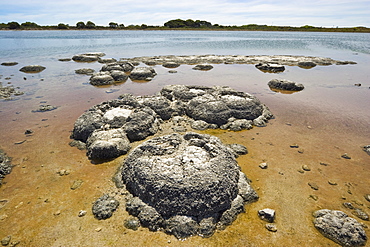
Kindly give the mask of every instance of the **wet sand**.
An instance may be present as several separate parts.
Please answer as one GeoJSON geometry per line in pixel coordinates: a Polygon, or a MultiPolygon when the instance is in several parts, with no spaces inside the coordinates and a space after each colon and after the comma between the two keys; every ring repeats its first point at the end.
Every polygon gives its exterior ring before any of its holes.
{"type": "MultiPolygon", "coordinates": [[[[88,77],[74,74],[74,68],[89,67],[101,68],[101,64],[51,63],[41,74],[24,74],[13,68],[2,69],[3,78],[12,75],[12,84],[20,87],[26,94],[12,101],[0,102],[1,118],[0,145],[13,159],[14,168],[11,174],[6,177],[0,191],[0,200],[5,200],[0,205],[0,239],[10,234],[13,241],[20,241],[20,246],[217,246],[337,246],[334,242],[322,236],[313,226],[312,211],[324,208],[341,210],[368,226],[369,222],[358,219],[341,203],[350,202],[370,214],[370,204],[363,196],[369,193],[368,179],[370,172],[370,156],[361,150],[361,146],[370,144],[370,113],[368,107],[370,90],[366,84],[366,75],[358,73],[365,65],[320,67],[309,70],[289,66],[283,74],[264,74],[250,65],[216,65],[212,71],[193,71],[191,66],[181,65],[176,74],[169,74],[167,69],[160,66],[154,66],[158,74],[153,81],[145,83],[126,82],[119,85],[102,88],[96,88],[88,84],[88,77]],[[184,241],[179,241],[174,237],[161,232],[151,232],[145,228],[134,231],[125,228],[122,223],[129,216],[122,203],[111,219],[99,221],[94,218],[91,211],[92,203],[104,193],[116,190],[111,179],[125,155],[110,162],[94,165],[87,159],[85,152],[69,146],[69,136],[75,120],[88,108],[105,100],[117,98],[120,94],[128,92],[137,95],[157,93],[166,84],[213,85],[225,85],[254,94],[271,109],[276,118],[269,121],[267,127],[238,132],[211,130],[200,132],[218,136],[225,143],[240,143],[248,148],[249,154],[238,158],[239,165],[249,178],[260,197],[259,201],[245,206],[246,212],[239,215],[236,221],[224,231],[217,232],[210,238],[192,237],[184,241]],[[306,88],[302,92],[291,94],[273,93],[266,84],[271,78],[283,78],[303,83],[306,88]],[[265,227],[265,222],[258,218],[257,211],[266,208],[276,209],[277,232],[269,232],[265,227]],[[39,113],[31,113],[42,101],[60,107],[54,111],[39,113]],[[77,190],[71,190],[71,186],[75,180],[83,180],[83,184],[77,190]],[[56,173],[64,168],[71,174],[62,176],[56,173]],[[268,162],[268,169],[261,169],[258,165],[263,162],[268,162]],[[79,210],[87,210],[87,216],[78,217],[79,210]],[[28,137],[23,133],[28,128],[35,132],[28,137]],[[314,183],[320,188],[314,191],[307,183],[314,183]],[[357,81],[362,81],[364,85],[358,88],[353,85],[357,81]],[[312,171],[299,172],[306,164],[312,171]],[[111,94],[104,92],[112,88],[120,90],[111,94]],[[352,159],[340,158],[346,152],[352,159]],[[295,143],[300,148],[290,148],[295,143]],[[331,186],[328,181],[337,182],[331,186]],[[25,140],[22,144],[13,144],[25,140]]],[[[367,227],[366,232],[369,237],[370,232],[367,227]]]]}

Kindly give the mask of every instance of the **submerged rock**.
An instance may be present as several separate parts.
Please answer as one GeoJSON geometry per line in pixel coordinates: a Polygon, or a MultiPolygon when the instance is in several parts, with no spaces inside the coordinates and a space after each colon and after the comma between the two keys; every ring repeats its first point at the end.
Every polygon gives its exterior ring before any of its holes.
{"type": "Polygon", "coordinates": [[[255,65],[255,67],[264,72],[268,72],[275,73],[283,72],[285,69],[286,68],[282,65],[276,64],[262,63],[258,63],[260,64],[255,65]]]}
{"type": "Polygon", "coordinates": [[[350,217],[342,211],[338,211],[332,210],[325,209],[316,211],[313,215],[315,217],[314,224],[321,234],[339,244],[343,246],[362,246],[366,244],[367,238],[366,233],[363,228],[361,224],[356,220],[350,217]]]}
{"type": "Polygon", "coordinates": [[[58,107],[50,105],[40,105],[38,109],[34,110],[31,111],[34,112],[42,112],[51,111],[57,109],[58,107]]]}
{"type": "Polygon", "coordinates": [[[193,70],[205,70],[205,71],[213,69],[213,66],[210,64],[200,64],[196,65],[194,68],[193,66],[193,70]]]}
{"type": "Polygon", "coordinates": [[[247,179],[236,162],[234,153],[216,137],[189,132],[184,135],[174,134],[153,138],[140,145],[132,151],[122,165],[122,179],[133,197],[129,200],[126,206],[130,214],[138,217],[142,225],[152,230],[156,230],[163,227],[165,231],[181,239],[208,231],[208,235],[213,233],[217,226],[222,227],[231,224],[238,214],[244,210],[244,204],[252,202],[258,199],[256,192],[251,187],[247,179]]]}
{"type": "Polygon", "coordinates": [[[5,177],[7,175],[11,173],[13,165],[12,167],[11,162],[11,158],[7,156],[7,155],[4,151],[0,149],[0,187],[2,183],[2,181],[5,177]]]}
{"type": "Polygon", "coordinates": [[[3,66],[14,66],[18,64],[18,62],[4,62],[0,64],[3,66]]]}
{"type": "Polygon", "coordinates": [[[273,79],[268,82],[268,86],[272,89],[282,90],[293,91],[300,91],[304,89],[304,87],[302,84],[287,80],[283,79],[273,79]]]}
{"type": "Polygon", "coordinates": [[[300,62],[299,61],[298,66],[305,69],[309,69],[315,67],[316,65],[316,63],[308,61],[304,62],[300,62]]]}
{"type": "Polygon", "coordinates": [[[81,68],[83,69],[79,69],[75,70],[76,75],[77,74],[81,74],[92,75],[95,71],[94,69],[88,68],[81,68]]]}
{"type": "Polygon", "coordinates": [[[93,74],[90,78],[90,84],[94,85],[95,86],[108,85],[113,84],[115,80],[114,79],[110,74],[109,72],[100,72],[93,74]]]}
{"type": "Polygon", "coordinates": [[[40,65],[28,65],[30,66],[25,66],[20,69],[21,72],[30,73],[38,73],[46,69],[46,68],[40,65]]]}

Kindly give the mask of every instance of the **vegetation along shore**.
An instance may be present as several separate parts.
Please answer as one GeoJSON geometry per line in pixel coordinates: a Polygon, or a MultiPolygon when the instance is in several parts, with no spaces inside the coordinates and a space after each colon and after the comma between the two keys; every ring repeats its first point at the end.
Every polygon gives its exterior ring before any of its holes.
{"type": "Polygon", "coordinates": [[[317,32],[359,32],[368,33],[370,32],[370,28],[361,26],[355,27],[318,27],[307,25],[298,27],[292,26],[280,26],[266,25],[250,24],[238,26],[234,25],[227,25],[213,24],[207,21],[201,20],[195,20],[190,19],[186,20],[179,19],[176,19],[165,22],[163,26],[158,26],[144,24],[138,25],[127,25],[111,22],[106,26],[100,26],[91,21],[84,22],[82,21],[78,22],[73,26],[64,23],[60,23],[56,25],[48,25],[44,26],[33,22],[25,22],[20,24],[16,21],[12,21],[7,23],[0,23],[0,30],[105,30],[103,29],[112,30],[170,30],[174,29],[179,30],[224,30],[247,31],[284,31],[317,32]]]}

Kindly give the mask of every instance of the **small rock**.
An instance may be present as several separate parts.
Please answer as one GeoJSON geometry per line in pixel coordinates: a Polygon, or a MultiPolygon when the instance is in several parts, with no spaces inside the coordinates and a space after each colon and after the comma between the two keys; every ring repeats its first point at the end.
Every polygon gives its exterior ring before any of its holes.
{"type": "Polygon", "coordinates": [[[244,145],[238,144],[230,144],[226,146],[230,147],[237,155],[244,155],[248,154],[248,150],[247,149],[244,145]]]}
{"type": "Polygon", "coordinates": [[[329,164],[322,162],[320,162],[320,165],[326,166],[330,165],[329,164]]]}
{"type": "Polygon", "coordinates": [[[351,157],[346,153],[340,156],[343,158],[346,159],[351,159],[351,157]]]}
{"type": "Polygon", "coordinates": [[[361,209],[359,208],[355,208],[353,212],[354,215],[363,220],[368,221],[369,221],[369,215],[361,209]]]}
{"type": "Polygon", "coordinates": [[[268,223],[270,224],[266,224],[265,226],[267,230],[273,232],[277,232],[277,228],[275,224],[268,223]]]}
{"type": "Polygon", "coordinates": [[[193,70],[201,70],[205,71],[213,69],[213,66],[209,64],[200,64],[196,65],[194,68],[193,66],[193,70]]]}
{"type": "Polygon", "coordinates": [[[59,107],[48,105],[40,105],[38,109],[34,110],[31,111],[34,112],[42,112],[51,111],[56,109],[59,107]]]}
{"type": "Polygon", "coordinates": [[[370,154],[370,145],[367,145],[362,147],[363,151],[365,151],[369,156],[370,154]]]}
{"type": "Polygon", "coordinates": [[[25,132],[26,135],[30,135],[30,134],[34,133],[34,131],[30,129],[27,129],[25,132]]]}
{"type": "Polygon", "coordinates": [[[314,190],[318,190],[319,188],[317,184],[315,183],[313,183],[309,182],[308,185],[314,190]]]}
{"type": "Polygon", "coordinates": [[[267,208],[266,209],[260,210],[258,211],[258,215],[261,219],[271,223],[274,222],[275,218],[275,210],[267,208]]]}
{"type": "Polygon", "coordinates": [[[100,232],[102,229],[103,228],[99,227],[95,229],[96,232],[100,232]]]}
{"type": "Polygon", "coordinates": [[[75,180],[72,185],[71,188],[73,190],[75,190],[79,188],[83,183],[83,181],[79,179],[77,180],[75,180]]]}
{"type": "Polygon", "coordinates": [[[161,66],[168,68],[176,68],[180,66],[180,64],[175,62],[167,62],[165,63],[161,66]]]}
{"type": "Polygon", "coordinates": [[[303,165],[302,168],[304,171],[311,171],[311,170],[307,165],[303,165]]]}
{"type": "Polygon", "coordinates": [[[366,200],[370,202],[370,194],[366,194],[364,197],[366,200]]]}
{"type": "Polygon", "coordinates": [[[105,194],[93,203],[92,211],[94,215],[95,218],[99,220],[104,220],[110,218],[113,214],[113,212],[117,209],[119,205],[119,201],[118,201],[112,197],[111,197],[107,194],[105,194]]]}
{"type": "Polygon", "coordinates": [[[175,70],[170,70],[167,72],[172,73],[179,73],[175,70]]]}
{"type": "Polygon", "coordinates": [[[1,65],[6,66],[14,66],[18,64],[18,62],[4,62],[2,63],[1,64],[1,65]]]}
{"type": "Polygon", "coordinates": [[[18,245],[19,243],[20,245],[20,241],[12,241],[9,246],[12,247],[14,247],[18,245]]]}
{"type": "Polygon", "coordinates": [[[268,168],[268,164],[266,163],[262,163],[258,165],[260,166],[259,167],[262,169],[267,169],[268,168]]]}
{"type": "Polygon", "coordinates": [[[358,83],[354,84],[354,86],[361,87],[362,84],[361,83],[358,83]]]}
{"type": "Polygon", "coordinates": [[[297,144],[293,144],[289,146],[292,148],[299,148],[299,145],[297,144]]]}
{"type": "Polygon", "coordinates": [[[11,240],[11,236],[9,235],[5,237],[1,240],[1,244],[4,246],[10,245],[9,244],[11,240]]]}
{"type": "Polygon", "coordinates": [[[75,70],[75,73],[78,74],[92,75],[95,71],[94,69],[86,68],[81,68],[83,69],[79,69],[75,70]]]}
{"type": "Polygon", "coordinates": [[[52,215],[57,216],[61,214],[61,211],[59,210],[57,211],[52,215]]]}
{"type": "Polygon", "coordinates": [[[45,68],[45,67],[38,65],[28,65],[30,66],[25,66],[20,69],[21,72],[28,73],[38,73],[44,70],[45,68]]]}
{"type": "Polygon", "coordinates": [[[82,217],[86,215],[87,213],[88,212],[84,210],[80,210],[78,216],[78,217],[82,217]]]}
{"type": "Polygon", "coordinates": [[[312,200],[317,201],[318,200],[318,196],[314,195],[310,195],[309,198],[314,199],[312,200]]]}
{"type": "Polygon", "coordinates": [[[140,226],[140,222],[138,218],[134,217],[130,217],[130,218],[125,220],[124,222],[124,226],[128,229],[134,230],[134,231],[138,230],[138,229],[140,226]]]}
{"type": "Polygon", "coordinates": [[[264,72],[270,72],[275,73],[282,72],[286,69],[285,68],[283,65],[275,64],[264,64],[260,63],[254,66],[256,67],[256,68],[264,72]]]}
{"type": "Polygon", "coordinates": [[[63,169],[57,172],[57,174],[61,175],[59,176],[69,175],[70,174],[69,171],[63,169]]]}
{"type": "Polygon", "coordinates": [[[353,211],[354,208],[352,204],[348,202],[344,202],[343,205],[345,208],[352,209],[353,211]]]}
{"type": "Polygon", "coordinates": [[[331,185],[337,185],[337,183],[331,180],[330,180],[327,182],[331,185]]]}

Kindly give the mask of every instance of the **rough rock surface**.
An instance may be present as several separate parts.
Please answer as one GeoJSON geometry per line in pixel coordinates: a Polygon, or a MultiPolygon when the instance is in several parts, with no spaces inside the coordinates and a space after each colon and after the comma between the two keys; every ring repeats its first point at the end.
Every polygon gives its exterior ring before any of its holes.
{"type": "Polygon", "coordinates": [[[78,62],[94,62],[99,60],[99,58],[105,56],[105,53],[99,52],[91,52],[89,53],[79,54],[72,57],[72,60],[78,62]]]}
{"type": "Polygon", "coordinates": [[[175,62],[166,62],[161,66],[168,68],[176,68],[180,66],[180,64],[175,62]]]}
{"type": "Polygon", "coordinates": [[[244,210],[244,204],[252,202],[258,199],[256,192],[250,186],[247,178],[241,171],[235,159],[235,154],[216,137],[189,132],[183,135],[174,134],[153,138],[140,145],[132,151],[122,165],[122,179],[132,196],[128,201],[126,207],[129,213],[139,218],[141,225],[154,231],[163,228],[167,232],[181,239],[194,235],[211,235],[217,227],[221,229],[225,226],[231,224],[238,214],[244,210]]]}
{"type": "Polygon", "coordinates": [[[261,219],[266,221],[270,223],[273,223],[275,219],[275,210],[268,208],[264,209],[258,211],[258,215],[261,219]]]}
{"type": "MultiPolygon", "coordinates": [[[[142,140],[149,136],[156,134],[160,128],[160,122],[163,120],[168,120],[175,116],[181,116],[185,115],[197,121],[192,121],[192,125],[195,129],[218,128],[229,129],[234,131],[252,128],[252,125],[259,126],[264,126],[267,120],[273,117],[268,108],[264,105],[255,97],[246,93],[236,91],[228,87],[208,87],[177,85],[170,85],[164,87],[159,94],[152,96],[140,96],[136,97],[129,94],[122,95],[119,99],[104,102],[93,107],[83,114],[76,120],[71,138],[87,143],[88,156],[93,159],[101,159],[118,157],[128,151],[124,135],[126,135],[130,142],[142,140]],[[114,141],[109,141],[107,135],[111,129],[119,129],[120,137],[114,141]],[[88,139],[94,132],[100,130],[94,134],[94,142],[88,139]],[[104,156],[103,149],[109,149],[109,155],[104,156]],[[94,154],[95,150],[100,154],[94,154]],[[100,133],[99,138],[95,137],[100,133]]],[[[117,132],[114,132],[116,137],[117,132]]]]}
{"type": "Polygon", "coordinates": [[[256,64],[255,67],[264,72],[269,72],[276,73],[283,72],[285,69],[286,68],[282,65],[276,64],[262,63],[258,63],[260,64],[256,64]]]}
{"type": "Polygon", "coordinates": [[[107,194],[105,194],[101,197],[93,204],[92,211],[95,218],[101,220],[110,218],[113,214],[113,212],[117,209],[119,205],[119,201],[118,201],[112,197],[111,197],[107,194]]]}
{"type": "Polygon", "coordinates": [[[114,80],[112,76],[111,76],[109,72],[100,72],[93,74],[90,78],[90,84],[94,85],[95,86],[105,85],[109,85],[114,83],[114,80]]]}
{"type": "Polygon", "coordinates": [[[28,65],[30,66],[25,66],[20,69],[21,72],[30,73],[38,73],[46,69],[44,66],[38,65],[28,65]]]}
{"type": "Polygon", "coordinates": [[[350,217],[342,211],[338,211],[332,210],[325,209],[314,212],[313,216],[315,217],[314,224],[321,234],[339,244],[343,246],[362,246],[366,244],[367,238],[366,234],[361,224],[356,220],[350,217]]]}
{"type": "Polygon", "coordinates": [[[294,82],[289,80],[281,79],[273,79],[268,82],[268,86],[272,89],[282,90],[293,91],[300,91],[304,89],[304,87],[302,84],[294,82]]]}
{"type": "Polygon", "coordinates": [[[12,167],[11,162],[11,158],[8,157],[4,151],[0,149],[0,185],[1,187],[2,181],[5,177],[7,175],[11,173],[12,167]]]}

